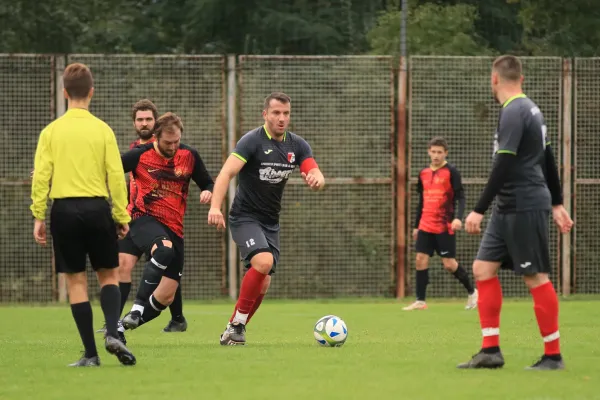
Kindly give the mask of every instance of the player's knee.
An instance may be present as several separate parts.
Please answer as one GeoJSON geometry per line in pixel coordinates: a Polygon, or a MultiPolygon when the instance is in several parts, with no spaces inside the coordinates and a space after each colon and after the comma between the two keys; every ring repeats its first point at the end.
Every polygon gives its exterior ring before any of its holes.
{"type": "Polygon", "coordinates": [[[501,263],[496,262],[492,262],[479,260],[475,260],[473,264],[473,275],[475,279],[479,281],[494,278],[497,274],[498,269],[501,263]]]}
{"type": "Polygon", "coordinates": [[[164,270],[169,266],[174,257],[174,253],[172,247],[172,242],[165,238],[159,238],[154,241],[151,252],[152,257],[150,261],[157,267],[164,270]]]}
{"type": "Polygon", "coordinates": [[[537,273],[533,275],[525,275],[524,274],[523,279],[526,285],[529,289],[533,289],[544,284],[545,284],[550,281],[548,275],[549,274],[541,273],[537,273]]]}
{"type": "Polygon", "coordinates": [[[421,253],[417,253],[416,258],[416,269],[419,270],[427,269],[428,265],[429,257],[427,254],[421,253]]]}
{"type": "Polygon", "coordinates": [[[450,272],[455,272],[458,266],[458,262],[453,258],[444,258],[443,257],[442,262],[444,269],[450,272]]]}
{"type": "Polygon", "coordinates": [[[263,252],[256,254],[253,258],[252,256],[251,264],[253,268],[266,275],[270,272],[273,265],[274,261],[273,255],[269,252],[263,252]]]}

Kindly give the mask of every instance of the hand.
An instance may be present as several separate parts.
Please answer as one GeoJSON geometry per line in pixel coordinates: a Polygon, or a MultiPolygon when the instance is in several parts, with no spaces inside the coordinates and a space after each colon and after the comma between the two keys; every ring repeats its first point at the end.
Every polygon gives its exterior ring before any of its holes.
{"type": "Polygon", "coordinates": [[[208,216],[208,224],[216,226],[217,230],[220,231],[225,229],[225,223],[223,215],[220,209],[215,208],[211,208],[209,211],[208,216]]]}
{"type": "Polygon", "coordinates": [[[454,219],[451,224],[451,229],[454,231],[458,231],[462,229],[462,223],[460,219],[454,219]]]}
{"type": "Polygon", "coordinates": [[[201,192],[200,197],[200,203],[202,204],[206,204],[210,203],[212,196],[212,192],[207,190],[205,190],[201,192]]]}
{"type": "Polygon", "coordinates": [[[412,236],[414,241],[416,241],[418,237],[418,231],[420,230],[416,229],[413,229],[412,236]]]}
{"type": "Polygon", "coordinates": [[[553,206],[552,210],[552,214],[554,221],[559,228],[560,232],[564,234],[570,231],[574,224],[573,220],[570,217],[567,211],[562,204],[557,206],[553,206]]]}
{"type": "Polygon", "coordinates": [[[36,219],[35,218],[33,235],[35,240],[39,245],[46,246],[47,242],[46,233],[46,226],[44,221],[36,219]]]}
{"type": "Polygon", "coordinates": [[[473,210],[468,216],[465,222],[466,232],[472,234],[479,234],[481,231],[481,223],[483,219],[483,215],[475,212],[473,210]]]}
{"type": "Polygon", "coordinates": [[[119,238],[119,239],[123,239],[128,234],[129,230],[129,225],[127,224],[117,224],[116,226],[117,234],[119,238]]]}
{"type": "Polygon", "coordinates": [[[324,178],[322,174],[320,173],[317,174],[310,172],[307,174],[303,172],[302,171],[301,175],[309,187],[313,190],[317,190],[321,189],[324,185],[324,178]]]}

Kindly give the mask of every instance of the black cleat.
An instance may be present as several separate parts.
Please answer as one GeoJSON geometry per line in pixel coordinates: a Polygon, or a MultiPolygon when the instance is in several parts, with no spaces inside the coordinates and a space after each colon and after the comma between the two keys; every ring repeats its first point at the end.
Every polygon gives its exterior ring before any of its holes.
{"type": "Polygon", "coordinates": [[[187,322],[184,317],[181,322],[173,320],[170,320],[168,324],[163,330],[163,332],[185,332],[187,329],[187,322]]]}
{"type": "Polygon", "coordinates": [[[503,367],[504,363],[505,363],[501,352],[500,351],[493,353],[485,353],[481,351],[474,355],[470,361],[457,365],[457,368],[462,369],[478,369],[482,368],[487,369],[494,369],[503,367]]]}
{"type": "Polygon", "coordinates": [[[137,328],[139,325],[141,321],[141,314],[138,310],[130,312],[129,313],[125,315],[121,321],[122,324],[125,329],[133,330],[137,328]]]}
{"type": "Polygon", "coordinates": [[[100,365],[100,360],[98,356],[88,357],[83,356],[81,359],[74,363],[67,365],[70,367],[99,367],[100,365]]]}
{"type": "Polygon", "coordinates": [[[227,327],[223,333],[220,338],[220,345],[231,345],[233,346],[238,345],[245,345],[246,342],[245,337],[245,325],[240,323],[228,323],[227,327]]]}
{"type": "Polygon", "coordinates": [[[560,357],[559,361],[548,356],[544,355],[535,363],[531,366],[524,368],[527,370],[561,370],[565,369],[564,361],[560,357]]]}
{"type": "Polygon", "coordinates": [[[130,365],[136,365],[136,359],[135,357],[120,340],[111,336],[107,336],[105,339],[105,347],[108,352],[116,356],[121,364],[129,366],[130,365]]]}

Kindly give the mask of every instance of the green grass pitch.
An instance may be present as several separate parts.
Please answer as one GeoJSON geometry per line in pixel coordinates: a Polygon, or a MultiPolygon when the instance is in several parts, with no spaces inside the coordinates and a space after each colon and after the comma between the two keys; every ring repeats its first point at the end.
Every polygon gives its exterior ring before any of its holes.
{"type": "MultiPolygon", "coordinates": [[[[102,366],[98,368],[66,368],[79,357],[81,348],[79,337],[68,306],[33,306],[0,307],[0,399],[145,399],[343,399],[519,399],[600,399],[599,300],[587,298],[561,302],[560,330],[567,370],[543,372],[522,370],[542,354],[543,347],[534,316],[531,300],[505,301],[501,321],[501,344],[507,364],[500,370],[457,370],[454,365],[466,360],[477,351],[481,340],[476,310],[464,311],[464,301],[432,301],[427,311],[403,312],[396,300],[337,300],[329,302],[271,301],[267,298],[247,330],[248,345],[243,347],[221,347],[217,341],[233,308],[229,303],[184,302],[184,310],[190,327],[186,333],[161,333],[169,318],[168,310],[156,320],[127,335],[128,345],[139,361],[135,367],[123,367],[101,347],[101,335],[97,336],[102,366]],[[338,315],[346,321],[349,331],[348,342],[341,348],[320,348],[313,337],[312,328],[317,319],[328,314],[338,315]]],[[[101,327],[102,317],[99,305],[94,304],[95,328],[101,327]]]]}

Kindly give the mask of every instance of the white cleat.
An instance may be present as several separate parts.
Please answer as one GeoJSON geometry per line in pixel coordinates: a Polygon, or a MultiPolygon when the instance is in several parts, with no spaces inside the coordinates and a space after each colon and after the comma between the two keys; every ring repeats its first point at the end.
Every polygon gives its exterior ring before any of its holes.
{"type": "Polygon", "coordinates": [[[413,303],[403,308],[403,310],[407,311],[418,310],[425,310],[427,309],[427,305],[425,301],[420,301],[418,300],[413,303]]]}
{"type": "Polygon", "coordinates": [[[477,308],[478,296],[478,291],[476,288],[473,293],[473,294],[470,295],[469,294],[467,303],[465,307],[466,310],[469,310],[477,308]]]}

